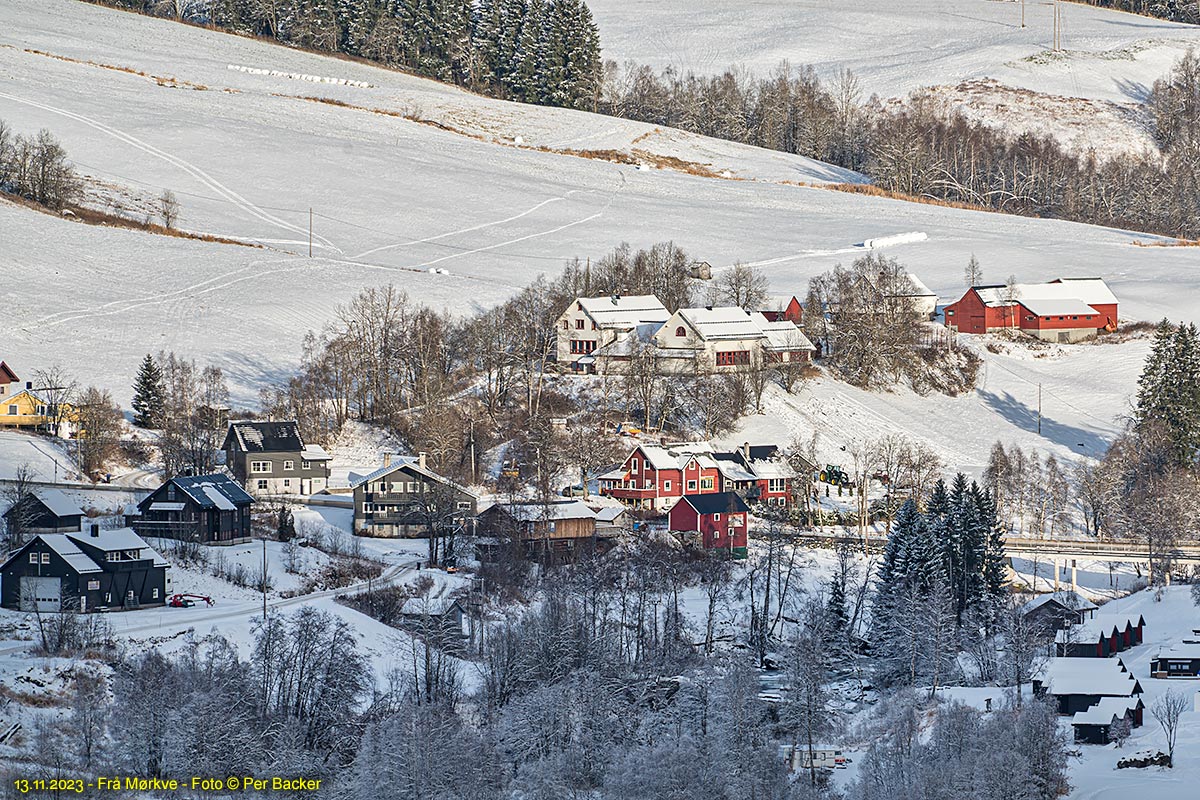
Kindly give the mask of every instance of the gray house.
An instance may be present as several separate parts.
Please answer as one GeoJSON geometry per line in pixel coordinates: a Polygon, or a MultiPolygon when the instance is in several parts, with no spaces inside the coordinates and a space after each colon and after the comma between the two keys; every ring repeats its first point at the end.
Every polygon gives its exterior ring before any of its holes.
{"type": "Polygon", "coordinates": [[[331,457],[321,446],[304,444],[296,421],[236,421],[231,423],[222,447],[226,457],[226,467],[236,479],[251,495],[260,496],[295,494],[306,496],[326,490],[329,478],[331,457]]]}
{"type": "Polygon", "coordinates": [[[417,537],[426,535],[430,526],[465,526],[476,516],[479,498],[467,489],[428,469],[424,453],[415,457],[403,456],[396,458],[386,457],[385,464],[368,475],[351,475],[354,503],[353,526],[355,532],[362,535],[382,537],[417,537]]]}

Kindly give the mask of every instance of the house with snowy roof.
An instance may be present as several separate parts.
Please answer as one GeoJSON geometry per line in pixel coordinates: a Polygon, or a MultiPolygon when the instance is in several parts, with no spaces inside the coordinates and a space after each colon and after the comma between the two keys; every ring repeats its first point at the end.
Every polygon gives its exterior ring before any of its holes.
{"type": "MultiPolygon", "coordinates": [[[[1033,680],[1033,689],[1035,696],[1051,696],[1060,715],[1071,715],[1088,710],[1105,698],[1120,698],[1128,700],[1143,693],[1142,687],[1120,659],[1092,659],[1059,657],[1050,660],[1033,680]]],[[[1136,724],[1142,724],[1139,716],[1136,724]]]]}
{"type": "Polygon", "coordinates": [[[226,458],[226,467],[238,482],[251,494],[257,497],[276,495],[309,495],[327,490],[332,457],[319,445],[305,443],[295,420],[282,421],[236,421],[230,423],[222,448],[226,458]]]}
{"type": "Polygon", "coordinates": [[[1200,641],[1192,640],[1185,640],[1184,642],[1173,646],[1156,654],[1151,661],[1150,670],[1150,676],[1157,679],[1178,678],[1200,678],[1200,641]]]}
{"type": "Polygon", "coordinates": [[[654,334],[653,341],[664,358],[663,366],[677,372],[730,372],[756,365],[791,362],[809,363],[816,348],[793,321],[787,319],[770,321],[760,312],[750,312],[738,307],[715,307],[679,309],[654,334]]]}
{"type": "Polygon", "coordinates": [[[55,533],[76,532],[81,530],[84,511],[60,489],[36,489],[20,497],[3,515],[9,531],[17,531],[23,536],[45,533],[55,533]]]}
{"type": "Polygon", "coordinates": [[[0,401],[21,390],[19,377],[6,362],[0,360],[0,401]]]}
{"type": "Polygon", "coordinates": [[[1057,631],[1066,627],[1082,624],[1094,616],[1098,606],[1071,589],[1039,595],[1024,603],[1019,610],[1026,622],[1037,627],[1047,633],[1057,631]]]}
{"type": "Polygon", "coordinates": [[[1049,282],[1040,284],[984,285],[971,287],[962,298],[945,308],[945,325],[962,333],[978,334],[1001,329],[1019,330],[1046,341],[1067,343],[1090,338],[1101,332],[1115,330],[1118,320],[1118,300],[1102,278],[1060,278],[1049,282]]]}
{"type": "Polygon", "coordinates": [[[130,609],[150,605],[163,605],[170,591],[169,563],[130,528],[105,530],[90,522],[82,532],[38,534],[10,555],[0,567],[0,607],[25,611],[55,612],[61,610],[92,611],[106,609],[130,609]]]}
{"type": "Polygon", "coordinates": [[[659,445],[639,444],[633,448],[619,467],[598,477],[600,494],[616,499],[633,508],[654,512],[665,513],[684,496],[734,492],[750,502],[783,506],[791,505],[795,480],[800,476],[775,445],[752,445],[748,443],[731,450],[719,449],[708,442],[659,445]]]}
{"type": "Polygon", "coordinates": [[[743,558],[747,555],[749,515],[750,510],[744,499],[735,492],[718,492],[720,493],[685,495],[669,511],[669,530],[684,537],[685,542],[704,549],[723,551],[735,557],[743,558]]]}
{"type": "Polygon", "coordinates": [[[612,540],[599,536],[597,528],[597,513],[582,502],[575,500],[545,502],[527,501],[496,503],[479,513],[478,530],[481,540],[477,546],[482,560],[494,560],[502,549],[516,547],[526,556],[558,561],[571,560],[579,555],[607,550],[612,540]]]}
{"type": "Polygon", "coordinates": [[[580,361],[600,349],[627,338],[640,326],[651,325],[658,327],[671,316],[659,299],[651,295],[632,296],[613,295],[602,297],[578,297],[559,317],[556,323],[557,362],[577,371],[588,371],[595,358],[580,361]]]}
{"type": "Polygon", "coordinates": [[[1144,704],[1140,697],[1136,695],[1131,697],[1104,697],[1086,710],[1077,712],[1072,717],[1071,723],[1076,743],[1098,744],[1103,745],[1113,740],[1115,728],[1123,724],[1129,729],[1140,727],[1144,716],[1144,704]]]}
{"type": "Polygon", "coordinates": [[[177,476],[169,480],[141,501],[129,522],[142,536],[161,537],[210,544],[227,545],[248,542],[251,538],[251,514],[254,498],[225,474],[199,476],[177,476]]]}
{"type": "Polygon", "coordinates": [[[428,467],[425,452],[415,456],[385,456],[384,464],[366,475],[350,475],[354,501],[353,530],[360,535],[383,537],[412,537],[428,535],[431,526],[467,526],[477,513],[479,497],[468,489],[436,473],[428,467]]]}

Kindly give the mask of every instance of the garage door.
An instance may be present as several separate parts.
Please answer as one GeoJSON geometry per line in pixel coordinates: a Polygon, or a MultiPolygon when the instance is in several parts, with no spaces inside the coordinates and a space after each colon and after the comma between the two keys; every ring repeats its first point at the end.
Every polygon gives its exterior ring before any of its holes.
{"type": "Polygon", "coordinates": [[[21,578],[20,607],[22,611],[59,611],[61,606],[61,579],[56,577],[37,577],[27,576],[21,578]]]}

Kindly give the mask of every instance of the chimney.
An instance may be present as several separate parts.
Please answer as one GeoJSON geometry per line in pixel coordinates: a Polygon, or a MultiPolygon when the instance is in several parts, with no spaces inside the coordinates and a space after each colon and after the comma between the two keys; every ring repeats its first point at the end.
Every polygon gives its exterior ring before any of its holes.
{"type": "Polygon", "coordinates": [[[27,381],[25,385],[25,389],[28,390],[32,390],[32,381],[27,381]]]}
{"type": "Polygon", "coordinates": [[[392,454],[389,452],[384,453],[383,460],[383,466],[387,467],[391,465],[392,459],[392,454]]]}
{"type": "Polygon", "coordinates": [[[748,442],[744,442],[742,450],[744,459],[748,462],[750,461],[750,445],[748,442]]]}
{"type": "Polygon", "coordinates": [[[419,468],[424,469],[426,468],[426,464],[427,454],[424,452],[418,452],[418,464],[419,468]]]}
{"type": "Polygon", "coordinates": [[[93,538],[99,538],[100,528],[99,523],[92,522],[94,523],[90,523],[90,536],[93,538]]]}

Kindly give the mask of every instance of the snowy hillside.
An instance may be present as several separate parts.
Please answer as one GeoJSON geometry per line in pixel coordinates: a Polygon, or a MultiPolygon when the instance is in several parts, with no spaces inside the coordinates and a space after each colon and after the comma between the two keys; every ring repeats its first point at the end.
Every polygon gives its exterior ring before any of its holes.
{"type": "MultiPolygon", "coordinates": [[[[305,332],[318,329],[360,288],[392,282],[428,305],[466,313],[497,303],[542,272],[556,272],[569,257],[598,257],[623,240],[639,247],[670,238],[694,256],[722,266],[739,259],[762,267],[776,292],[803,293],[809,277],[867,252],[863,242],[907,232],[924,232],[887,248],[948,302],[961,294],[963,265],[977,254],[987,280],[1001,281],[1014,273],[1029,281],[1064,275],[1103,275],[1121,298],[1123,317],[1197,319],[1195,250],[1131,245],[1151,237],[1095,227],[914,204],[792,185],[855,177],[817,162],[580,112],[501,103],[399,73],[67,0],[16,0],[0,6],[0,116],[22,131],[52,128],[83,172],[114,185],[113,196],[125,205],[148,205],[167,187],[182,201],[181,226],[260,243],[258,248],[203,243],[76,224],[0,203],[0,294],[8,313],[4,357],[16,366],[61,362],[83,382],[107,385],[125,403],[136,364],[146,352],[168,349],[226,369],[238,403],[255,402],[260,382],[281,380],[295,367],[305,332]],[[298,96],[326,97],[388,114],[302,100],[298,96]],[[314,209],[314,255],[307,258],[309,207],[314,209]],[[371,84],[315,83],[304,75],[371,84]],[[669,155],[688,163],[659,170],[669,155]],[[620,150],[583,157],[565,151],[620,150]]],[[[1077,450],[1076,426],[1107,436],[1126,403],[1122,385],[1130,385],[1142,352],[1133,344],[1116,358],[1088,349],[1069,356],[1070,374],[1087,374],[1099,363],[1117,363],[1123,384],[1072,402],[1094,417],[1067,419],[1058,446],[1077,450]]],[[[996,430],[1026,429],[1032,375],[989,370],[985,391],[972,396],[971,427],[990,442],[996,430]]],[[[918,418],[936,447],[951,448],[942,412],[958,420],[963,400],[924,408],[918,417],[893,395],[864,398],[910,429],[918,418]]],[[[871,436],[870,415],[856,423],[852,436],[871,436]]]]}
{"type": "Polygon", "coordinates": [[[1052,3],[999,0],[811,0],[804,2],[595,0],[591,5],[604,36],[605,58],[710,73],[736,66],[764,75],[785,60],[793,65],[812,65],[823,78],[832,79],[843,69],[855,73],[866,96],[897,97],[930,85],[949,103],[996,126],[1054,134],[1078,152],[1094,151],[1102,157],[1116,152],[1145,150],[1149,142],[1135,108],[1146,92],[1190,47],[1200,44],[1200,28],[1068,2],[1061,3],[1063,52],[1052,51],[1052,3]],[[1020,27],[1023,4],[1026,26],[1020,27]]]}

